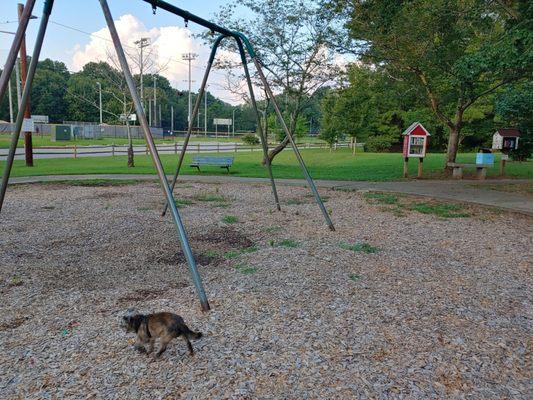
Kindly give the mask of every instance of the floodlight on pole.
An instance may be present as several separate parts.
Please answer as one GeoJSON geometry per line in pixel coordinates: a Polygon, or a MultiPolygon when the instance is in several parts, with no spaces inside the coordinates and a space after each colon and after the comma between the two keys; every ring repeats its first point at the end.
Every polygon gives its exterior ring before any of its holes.
{"type": "Polygon", "coordinates": [[[144,98],[143,93],[144,95],[143,84],[143,49],[151,44],[150,38],[142,37],[138,40],[133,43],[140,49],[140,63],[139,61],[140,69],[140,96],[141,102],[144,108],[144,98]]]}
{"type": "Polygon", "coordinates": [[[192,105],[191,94],[191,62],[197,58],[198,54],[188,52],[190,53],[186,53],[182,54],[182,59],[189,62],[188,63],[189,67],[188,72],[188,123],[191,124],[192,105]]]}

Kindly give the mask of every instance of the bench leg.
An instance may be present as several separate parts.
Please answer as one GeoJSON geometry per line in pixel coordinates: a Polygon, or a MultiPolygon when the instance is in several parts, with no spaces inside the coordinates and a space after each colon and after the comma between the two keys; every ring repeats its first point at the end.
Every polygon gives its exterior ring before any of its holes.
{"type": "Polygon", "coordinates": [[[486,168],[484,167],[480,167],[476,169],[476,178],[479,180],[485,180],[486,178],[486,168]]]}
{"type": "Polygon", "coordinates": [[[195,166],[193,167],[197,168],[198,172],[202,172],[200,170],[200,167],[199,166],[195,166]]]}
{"type": "Polygon", "coordinates": [[[462,167],[454,167],[453,170],[452,175],[454,179],[462,179],[463,177],[463,171],[462,167]]]}

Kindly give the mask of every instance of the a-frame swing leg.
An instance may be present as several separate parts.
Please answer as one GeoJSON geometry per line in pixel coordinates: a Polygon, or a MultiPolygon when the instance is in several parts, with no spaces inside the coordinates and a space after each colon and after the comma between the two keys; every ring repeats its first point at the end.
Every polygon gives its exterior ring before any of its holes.
{"type": "Polygon", "coordinates": [[[2,101],[16,61],[19,50],[27,28],[28,23],[32,13],[36,0],[27,0],[22,13],[19,24],[6,61],[4,68],[0,77],[0,104],[2,101]]]}
{"type": "MultiPolygon", "coordinates": [[[[2,208],[13,163],[19,138],[21,131],[24,118],[24,111],[29,97],[35,74],[49,19],[53,6],[54,0],[46,0],[43,10],[43,14],[41,19],[33,53],[28,72],[27,77],[18,111],[17,117],[8,155],[6,160],[0,188],[0,212],[2,208]]],[[[25,35],[25,28],[21,33],[25,35]]],[[[12,75],[10,71],[8,76],[12,75]]],[[[25,7],[24,12],[27,12],[25,7]]],[[[31,9],[29,11],[31,16],[31,9]]]]}
{"type": "MultiPolygon", "coordinates": [[[[211,53],[209,58],[199,92],[195,102],[193,110],[189,120],[188,129],[182,148],[176,169],[171,185],[171,192],[173,193],[185,155],[192,132],[193,121],[194,121],[199,111],[203,95],[205,95],[205,89],[215,56],[220,43],[225,36],[221,34],[216,40],[212,47],[211,53]]],[[[168,208],[168,201],[163,208],[162,216],[165,216],[168,208]]]]}
{"type": "Polygon", "coordinates": [[[202,310],[207,311],[210,309],[203,285],[201,280],[185,229],[182,222],[170,189],[157,149],[153,140],[143,108],[132,76],[109,8],[106,0],[99,0],[107,23],[124,76],[131,94],[135,107],[152,159],[157,171],[162,188],[170,208],[176,226],[182,249],[185,255],[193,280],[198,295],[200,299],[202,310]]]}
{"type": "Polygon", "coordinates": [[[256,115],[257,126],[263,150],[264,161],[268,171],[274,197],[274,199],[279,212],[281,209],[277,191],[275,183],[270,160],[268,156],[268,148],[267,139],[264,131],[262,128],[262,124],[261,117],[259,113],[254,93],[251,79],[247,63],[246,54],[240,38],[236,38],[247,82],[250,95],[250,99],[256,115]]]}
{"type": "Polygon", "coordinates": [[[268,95],[270,98],[279,120],[290,142],[294,152],[310,188],[323,215],[330,230],[334,231],[335,229],[330,217],[326,209],[315,185],[313,180],[310,175],[305,164],[297,146],[285,122],[274,95],[262,70],[261,62],[255,55],[252,59],[254,62],[256,69],[268,95]]]}

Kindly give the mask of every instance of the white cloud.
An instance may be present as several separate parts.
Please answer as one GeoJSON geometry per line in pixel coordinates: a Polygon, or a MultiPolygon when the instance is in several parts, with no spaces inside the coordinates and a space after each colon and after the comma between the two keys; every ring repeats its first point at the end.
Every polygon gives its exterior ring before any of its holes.
{"type": "MultiPolygon", "coordinates": [[[[186,28],[175,26],[169,26],[154,28],[148,30],[141,20],[130,14],[125,14],[115,21],[117,30],[125,51],[132,55],[137,54],[134,42],[143,37],[148,37],[152,41],[149,49],[144,48],[146,52],[150,52],[154,66],[152,71],[145,71],[149,73],[162,69],[159,73],[169,79],[173,87],[183,90],[188,88],[188,63],[182,60],[182,54],[190,52],[198,54],[198,58],[192,63],[193,67],[191,72],[193,81],[192,90],[196,91],[201,83],[208,58],[211,50],[199,40],[193,38],[191,32],[186,28]]],[[[81,70],[85,64],[95,61],[109,61],[109,54],[115,54],[108,28],[106,27],[92,33],[89,43],[83,46],[77,45],[71,51],[72,57],[71,68],[75,71],[81,70]]],[[[211,72],[209,81],[210,85],[209,89],[212,93],[226,101],[239,102],[231,94],[220,89],[219,83],[225,79],[219,74],[211,72]]],[[[218,53],[226,58],[238,59],[237,55],[232,56],[223,51],[218,53]]],[[[138,66],[130,60],[130,67],[134,73],[138,73],[138,66]]]]}

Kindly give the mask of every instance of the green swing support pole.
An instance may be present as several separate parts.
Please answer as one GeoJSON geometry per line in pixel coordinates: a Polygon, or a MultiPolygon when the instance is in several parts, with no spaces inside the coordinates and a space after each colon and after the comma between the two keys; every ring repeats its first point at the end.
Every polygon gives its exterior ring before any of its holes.
{"type": "Polygon", "coordinates": [[[201,305],[203,311],[208,311],[210,308],[204,288],[197,267],[195,259],[190,246],[188,237],[175,203],[170,187],[166,178],[163,167],[146,118],[143,107],[141,103],[133,77],[130,71],[126,57],[121,43],[108,5],[107,0],[99,0],[110,32],[121,67],[138,115],[143,132],[154,164],[156,168],[163,191],[169,205],[176,227],[182,250],[186,258],[201,305]]]}
{"type": "MultiPolygon", "coordinates": [[[[14,130],[12,134],[12,138],[2,177],[0,188],[0,212],[3,205],[12,168],[18,142],[22,128],[24,117],[24,111],[29,98],[42,47],[50,16],[53,8],[54,0],[46,0],[44,6],[39,28],[29,68],[25,85],[23,91],[22,98],[20,103],[14,130]]],[[[22,37],[25,33],[26,27],[20,32],[22,37]]],[[[17,37],[13,45],[16,45],[17,37]]],[[[30,14],[32,9],[28,8],[30,14]]],[[[24,12],[26,14],[26,7],[24,12]]]]}
{"type": "MultiPolygon", "coordinates": [[[[171,192],[173,193],[183,162],[190,138],[192,132],[193,122],[198,114],[202,99],[205,94],[206,96],[205,89],[215,56],[220,43],[226,36],[220,35],[215,41],[212,47],[211,52],[198,95],[196,99],[192,114],[189,121],[188,130],[184,141],[174,176],[171,185],[171,192]]],[[[168,208],[168,203],[167,201],[162,212],[162,216],[165,216],[168,208]]]]}
{"type": "Polygon", "coordinates": [[[239,50],[249,90],[251,103],[256,114],[257,126],[263,150],[264,160],[266,166],[268,170],[269,176],[271,183],[273,194],[276,205],[278,211],[281,211],[281,208],[273,174],[270,160],[268,156],[268,142],[264,131],[262,127],[262,123],[254,93],[253,86],[247,63],[246,54],[242,43],[241,38],[237,37],[236,40],[239,50]]]}

